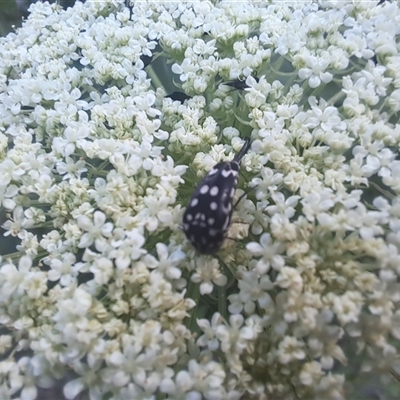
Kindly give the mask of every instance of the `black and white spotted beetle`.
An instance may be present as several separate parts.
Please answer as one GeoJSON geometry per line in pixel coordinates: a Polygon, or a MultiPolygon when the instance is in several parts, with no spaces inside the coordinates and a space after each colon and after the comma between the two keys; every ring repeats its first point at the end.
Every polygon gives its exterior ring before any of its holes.
{"type": "Polygon", "coordinates": [[[183,217],[183,229],[188,239],[198,252],[204,254],[213,254],[219,251],[225,237],[227,231],[230,225],[233,209],[233,199],[238,183],[238,178],[241,160],[248,150],[250,146],[250,140],[245,138],[245,143],[232,161],[218,163],[213,168],[200,182],[190,200],[183,217]]]}

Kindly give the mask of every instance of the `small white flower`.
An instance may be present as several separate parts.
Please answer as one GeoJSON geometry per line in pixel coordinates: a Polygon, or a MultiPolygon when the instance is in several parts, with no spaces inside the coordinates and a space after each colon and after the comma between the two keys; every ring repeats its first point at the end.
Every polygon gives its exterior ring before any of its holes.
{"type": "Polygon", "coordinates": [[[344,324],[351,322],[357,322],[360,314],[363,301],[361,293],[353,291],[348,291],[341,296],[337,296],[334,298],[333,309],[341,323],[344,324]]]}
{"type": "Polygon", "coordinates": [[[32,265],[32,261],[30,257],[26,256],[22,256],[19,261],[18,268],[12,263],[3,264],[0,269],[0,272],[3,278],[2,281],[2,286],[0,299],[3,301],[13,295],[14,292],[21,296],[24,291],[26,284],[29,280],[34,274],[31,270],[32,265]]]}
{"type": "Polygon", "coordinates": [[[16,206],[13,212],[13,217],[6,221],[1,227],[6,230],[3,236],[16,236],[25,229],[33,228],[34,224],[34,221],[25,217],[24,209],[20,206],[16,206]]]}
{"type": "Polygon", "coordinates": [[[269,205],[267,208],[268,213],[272,216],[276,213],[280,213],[284,214],[288,219],[292,218],[295,214],[295,207],[296,207],[301,196],[291,196],[286,199],[283,194],[279,192],[276,192],[271,195],[272,200],[274,201],[275,205],[269,205]]]}
{"type": "Polygon", "coordinates": [[[218,286],[222,286],[226,285],[227,281],[227,277],[220,272],[219,264],[217,259],[210,259],[202,257],[197,261],[196,266],[196,271],[191,278],[192,282],[196,283],[200,283],[200,292],[202,295],[211,293],[214,287],[213,283],[218,286]]]}
{"type": "Polygon", "coordinates": [[[170,255],[166,244],[158,243],[156,245],[156,249],[158,257],[158,260],[154,257],[152,255],[148,254],[143,257],[143,262],[151,269],[155,269],[160,272],[164,274],[168,279],[179,279],[181,276],[181,269],[177,267],[185,257],[185,253],[178,249],[174,250],[170,255]]]}
{"type": "Polygon", "coordinates": [[[280,270],[278,275],[275,281],[276,285],[282,288],[294,290],[298,292],[301,292],[303,288],[303,280],[299,272],[295,268],[287,267],[282,267],[280,270]]]}
{"type": "Polygon", "coordinates": [[[89,136],[90,132],[90,128],[86,124],[82,123],[71,123],[71,125],[66,128],[64,133],[65,139],[58,137],[59,138],[54,138],[52,146],[55,152],[67,157],[71,155],[74,152],[76,144],[83,143],[85,138],[89,136]]]}
{"type": "Polygon", "coordinates": [[[37,299],[41,297],[48,289],[47,284],[46,273],[41,271],[38,271],[31,275],[31,276],[29,280],[25,283],[25,287],[27,294],[30,298],[37,299]]]}
{"type": "Polygon", "coordinates": [[[145,196],[143,200],[143,204],[145,207],[133,219],[145,227],[150,233],[158,229],[161,220],[165,220],[165,212],[167,208],[171,201],[170,197],[164,196],[159,197],[153,196],[145,196]]]}
{"type": "Polygon", "coordinates": [[[211,319],[211,323],[206,319],[197,319],[197,324],[202,331],[203,331],[203,335],[199,337],[196,343],[199,346],[205,347],[206,345],[209,350],[214,351],[219,348],[219,341],[215,335],[219,325],[224,321],[219,313],[215,313],[211,319]]]}
{"type": "Polygon", "coordinates": [[[90,246],[94,243],[98,251],[101,251],[104,245],[106,240],[111,234],[114,225],[110,222],[106,222],[106,215],[99,211],[95,211],[93,215],[93,220],[85,215],[77,217],[77,221],[78,225],[82,230],[86,231],[81,238],[78,246],[81,248],[86,248],[90,246]]]}
{"type": "Polygon", "coordinates": [[[388,102],[393,112],[397,112],[400,111],[400,89],[397,89],[392,92],[391,93],[389,96],[388,102]]]}
{"type": "Polygon", "coordinates": [[[60,175],[64,175],[63,178],[64,180],[69,179],[73,177],[79,178],[84,172],[87,172],[87,168],[85,167],[85,163],[83,160],[79,160],[76,162],[70,157],[66,157],[66,162],[61,161],[57,162],[56,166],[57,170],[60,175]]]}
{"type": "Polygon", "coordinates": [[[98,257],[92,262],[89,270],[94,274],[94,281],[99,285],[104,285],[108,283],[113,274],[113,265],[112,261],[104,257],[98,257]]]}
{"type": "Polygon", "coordinates": [[[305,57],[306,67],[299,70],[298,74],[301,79],[308,79],[309,86],[312,88],[318,87],[322,82],[326,84],[332,81],[333,75],[332,73],[326,71],[330,61],[326,54],[324,57],[318,57],[310,55],[305,57]]]}
{"type": "Polygon", "coordinates": [[[255,269],[257,273],[261,276],[267,273],[272,265],[272,267],[277,270],[280,270],[284,264],[284,260],[280,253],[284,250],[284,246],[280,242],[273,243],[271,236],[267,233],[263,233],[260,238],[260,243],[252,242],[247,244],[246,248],[256,257],[263,256],[257,263],[255,269]]]}
{"type": "Polygon", "coordinates": [[[320,379],[323,375],[321,364],[315,361],[305,363],[299,376],[300,380],[303,385],[310,386],[314,386],[320,379]]]}
{"type": "Polygon", "coordinates": [[[268,291],[269,290],[273,289],[274,285],[270,280],[269,276],[265,275],[260,278],[258,278],[256,273],[252,271],[241,271],[238,283],[239,293],[229,296],[229,300],[235,302],[228,309],[233,313],[241,312],[243,309],[247,315],[253,314],[257,305],[262,309],[267,310],[274,307],[272,299],[268,291]],[[240,303],[239,308],[235,305],[236,301],[240,303]]]}
{"type": "Polygon", "coordinates": [[[325,189],[317,192],[313,191],[304,198],[301,202],[303,206],[303,212],[309,221],[315,221],[315,216],[322,212],[328,211],[334,204],[333,195],[332,191],[328,189],[325,189]]]}
{"type": "Polygon", "coordinates": [[[256,196],[257,200],[266,200],[270,195],[272,193],[277,190],[278,186],[283,180],[283,175],[278,173],[274,173],[273,169],[267,168],[262,168],[261,173],[261,178],[253,178],[252,182],[252,186],[255,186],[256,190],[256,196]]]}
{"type": "Polygon", "coordinates": [[[303,342],[299,340],[294,337],[289,336],[285,336],[279,344],[277,352],[278,352],[279,361],[283,364],[291,363],[292,361],[303,360],[306,356],[304,349],[305,346],[303,342]]]}

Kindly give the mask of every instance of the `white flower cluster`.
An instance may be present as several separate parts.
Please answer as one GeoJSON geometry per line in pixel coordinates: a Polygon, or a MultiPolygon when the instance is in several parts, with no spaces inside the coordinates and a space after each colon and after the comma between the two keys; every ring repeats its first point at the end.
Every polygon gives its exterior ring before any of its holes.
{"type": "Polygon", "coordinates": [[[122,0],[80,2],[65,11],[54,4],[36,2],[22,28],[0,40],[0,220],[0,399],[35,400],[39,388],[51,387],[57,380],[69,375],[63,394],[69,400],[86,391],[90,400],[157,399],[326,399],[363,398],[356,376],[380,378],[390,384],[400,377],[400,122],[400,8],[396,2],[359,1],[245,2],[133,2],[128,8],[122,0]],[[251,151],[243,157],[239,197],[247,187],[254,187],[237,206],[229,236],[216,257],[196,254],[180,228],[183,211],[199,179],[217,162],[230,160],[242,145],[244,136],[252,139],[251,151]],[[172,94],[181,91],[180,101],[172,94]]]}

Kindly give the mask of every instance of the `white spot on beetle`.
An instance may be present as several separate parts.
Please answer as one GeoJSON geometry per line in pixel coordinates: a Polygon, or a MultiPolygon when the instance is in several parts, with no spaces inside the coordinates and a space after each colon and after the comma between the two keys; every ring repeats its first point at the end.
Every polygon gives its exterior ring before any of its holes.
{"type": "Polygon", "coordinates": [[[202,194],[206,194],[209,190],[209,186],[207,185],[203,185],[200,189],[200,193],[202,194]]]}
{"type": "Polygon", "coordinates": [[[217,210],[218,206],[217,202],[211,202],[210,205],[210,209],[214,211],[217,210]]]}
{"type": "Polygon", "coordinates": [[[197,206],[199,202],[198,198],[194,198],[194,200],[193,198],[190,204],[191,207],[193,207],[197,206]]]}
{"type": "Polygon", "coordinates": [[[233,171],[229,170],[231,169],[227,170],[223,169],[221,173],[223,177],[227,178],[228,177],[232,174],[233,171]]]}
{"type": "Polygon", "coordinates": [[[213,196],[217,196],[219,192],[219,190],[218,186],[213,186],[210,190],[210,195],[213,196]]]}

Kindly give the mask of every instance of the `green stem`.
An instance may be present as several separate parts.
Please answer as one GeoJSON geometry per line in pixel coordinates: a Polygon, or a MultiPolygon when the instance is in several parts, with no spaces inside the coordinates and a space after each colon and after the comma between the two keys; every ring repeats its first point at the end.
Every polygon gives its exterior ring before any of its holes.
{"type": "Polygon", "coordinates": [[[193,332],[197,330],[197,321],[196,323],[197,315],[197,311],[199,306],[200,298],[200,294],[199,285],[189,281],[187,293],[187,296],[195,301],[196,305],[190,312],[190,317],[186,320],[185,325],[191,332],[193,332]]]}
{"type": "Polygon", "coordinates": [[[223,287],[218,287],[218,310],[219,312],[225,320],[228,320],[227,311],[227,301],[226,290],[225,286],[221,286],[223,287]]]}

